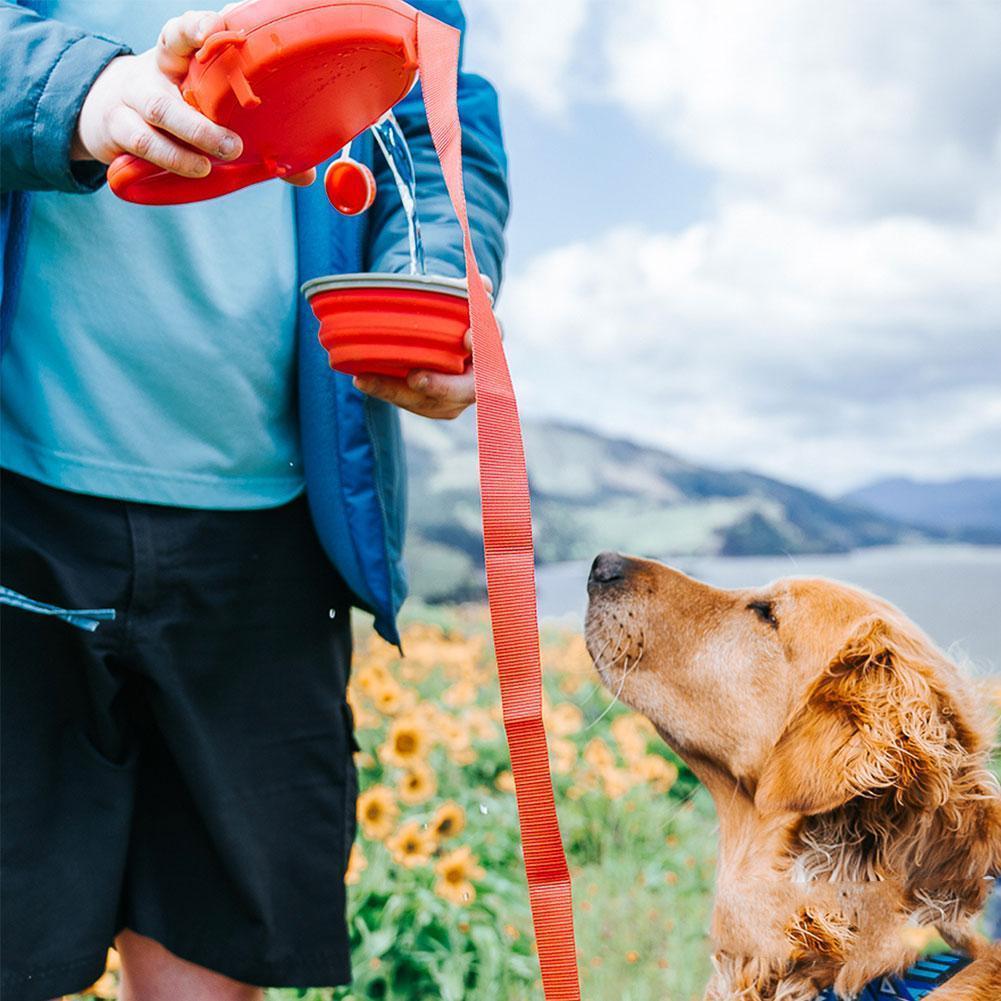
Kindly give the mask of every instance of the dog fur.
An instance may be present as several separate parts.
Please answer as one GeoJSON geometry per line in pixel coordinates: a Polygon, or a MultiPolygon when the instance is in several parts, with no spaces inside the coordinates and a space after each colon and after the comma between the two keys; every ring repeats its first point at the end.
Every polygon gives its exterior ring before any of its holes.
{"type": "Polygon", "coordinates": [[[705,993],[706,1001],[809,1001],[828,985],[848,999],[878,975],[902,971],[916,959],[913,928],[932,924],[952,947],[976,957],[974,962],[935,993],[935,1001],[997,1001],[1001,996],[1001,951],[972,930],[1001,866],[1001,794],[988,765],[993,727],[985,703],[953,662],[893,605],[863,591],[827,580],[787,578],[756,591],[711,588],[659,563],[603,553],[592,568],[586,632],[589,651],[606,685],[626,703],[646,715],[712,794],[719,817],[720,845],[712,931],[715,971],[705,993]]]}

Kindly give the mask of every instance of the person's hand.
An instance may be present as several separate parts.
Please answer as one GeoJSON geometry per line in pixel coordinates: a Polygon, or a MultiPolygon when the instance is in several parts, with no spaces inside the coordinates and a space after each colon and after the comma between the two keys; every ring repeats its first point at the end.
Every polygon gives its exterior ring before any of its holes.
{"type": "MultiPolygon", "coordinates": [[[[459,375],[448,375],[436,372],[419,370],[412,371],[405,380],[376,375],[356,376],[353,381],[355,387],[369,395],[391,403],[413,413],[433,419],[452,420],[464,412],[475,400],[474,375],[471,367],[459,375]]],[[[471,350],[471,334],[467,332],[465,342],[467,350],[471,350]]]]}
{"type": "MultiPolygon", "coordinates": [[[[107,164],[121,153],[131,153],[183,177],[203,178],[211,171],[210,157],[225,161],[239,157],[243,147],[240,137],[201,114],[182,99],[178,86],[187,72],[191,58],[209,35],[222,26],[222,14],[211,11],[190,11],[166,22],[156,46],[138,55],[119,56],[111,61],[94,81],[82,106],[71,148],[72,160],[94,160],[107,164]]],[[[315,169],[283,179],[296,184],[309,184],[316,178],[315,169]]]]}

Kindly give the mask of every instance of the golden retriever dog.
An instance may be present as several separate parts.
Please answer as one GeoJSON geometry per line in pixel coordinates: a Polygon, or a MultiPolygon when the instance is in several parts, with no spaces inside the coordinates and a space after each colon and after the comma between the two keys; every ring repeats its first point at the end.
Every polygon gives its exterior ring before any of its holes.
{"type": "Polygon", "coordinates": [[[990,894],[991,877],[1001,871],[1001,795],[988,765],[992,725],[983,700],[952,662],[893,605],[860,590],[827,580],[787,578],[757,590],[718,590],[656,562],[603,553],[591,567],[586,633],[589,651],[607,688],[651,720],[665,741],[685,760],[713,797],[719,818],[719,858],[711,932],[714,971],[705,996],[712,1001],[809,1001],[827,986],[849,999],[875,977],[902,971],[917,959],[914,927],[933,925],[951,946],[974,960],[930,996],[933,1001],[998,1001],[1001,997],[1001,950],[976,934],[972,925],[990,894]]]}

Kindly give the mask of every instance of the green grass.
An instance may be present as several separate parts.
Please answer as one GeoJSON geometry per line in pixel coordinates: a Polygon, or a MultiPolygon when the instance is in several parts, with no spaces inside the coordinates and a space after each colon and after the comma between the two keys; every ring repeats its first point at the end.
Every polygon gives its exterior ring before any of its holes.
{"type": "MultiPolygon", "coordinates": [[[[425,728],[430,740],[420,759],[437,786],[417,803],[395,799],[398,810],[390,833],[360,832],[358,845],[367,865],[350,889],[349,914],[356,982],[350,988],[267,991],[268,1001],[533,1001],[541,999],[521,857],[514,800],[506,785],[509,758],[497,722],[497,689],[483,610],[413,607],[405,633],[406,660],[361,630],[352,686],[360,746],[359,765],[362,789],[382,785],[396,797],[404,770],[384,757],[392,727],[408,719],[425,728]],[[467,823],[460,835],[437,841],[431,857],[408,869],[395,858],[391,835],[407,822],[425,825],[446,800],[460,805],[467,823]],[[475,876],[475,897],[456,904],[438,891],[435,864],[460,846],[470,851],[483,875],[475,876]],[[378,687],[395,689],[402,704],[389,708],[379,702],[378,687]]],[[[545,682],[549,704],[556,800],[573,878],[578,960],[584,996],[599,1001],[687,1001],[701,996],[709,975],[708,927],[716,849],[716,820],[709,797],[639,717],[609,703],[578,636],[552,626],[543,635],[545,682]],[[659,789],[644,766],[652,763],[669,772],[659,789]],[[561,745],[572,764],[558,766],[561,745]]],[[[105,998],[114,998],[114,977],[103,982],[105,998]]]]}
{"type": "MultiPolygon", "coordinates": [[[[709,799],[700,789],[688,802],[662,796],[616,801],[620,810],[603,810],[595,803],[561,803],[561,821],[573,871],[576,934],[583,993],[587,998],[623,1001],[684,1001],[701,998],[709,973],[707,934],[715,845],[715,819],[709,799]]],[[[367,1001],[372,995],[365,992],[336,994],[329,990],[270,990],[267,1001],[367,1001]]],[[[470,1001],[538,1001],[542,991],[524,985],[505,988],[500,994],[491,986],[463,994],[470,1001]]],[[[418,993],[389,996],[414,1001],[440,1001],[439,997],[418,993]]],[[[506,916],[516,922],[525,918],[523,908],[515,908],[506,916]]]]}

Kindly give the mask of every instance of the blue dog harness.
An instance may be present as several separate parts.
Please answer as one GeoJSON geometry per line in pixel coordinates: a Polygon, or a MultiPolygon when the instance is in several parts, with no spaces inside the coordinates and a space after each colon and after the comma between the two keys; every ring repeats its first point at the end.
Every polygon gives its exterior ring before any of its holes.
{"type": "MultiPolygon", "coordinates": [[[[857,997],[855,1001],[921,1001],[971,962],[970,958],[951,953],[940,953],[923,958],[899,976],[887,976],[878,978],[865,987],[857,997]]],[[[826,988],[818,997],[817,1001],[838,1001],[838,997],[832,988],[826,988]]]]}

